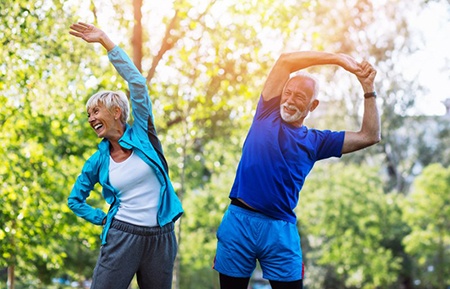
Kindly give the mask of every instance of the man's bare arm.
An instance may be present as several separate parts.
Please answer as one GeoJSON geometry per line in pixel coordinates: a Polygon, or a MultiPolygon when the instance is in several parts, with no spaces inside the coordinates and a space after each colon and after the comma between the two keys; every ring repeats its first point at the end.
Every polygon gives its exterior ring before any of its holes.
{"type": "MultiPolygon", "coordinates": [[[[380,117],[376,102],[376,96],[369,96],[370,97],[364,98],[364,112],[360,131],[356,132],[346,132],[345,134],[344,143],[342,151],[343,154],[348,153],[365,148],[377,143],[381,140],[381,130],[380,117]]],[[[376,74],[376,70],[368,62],[364,61],[361,64],[363,71],[363,75],[367,75],[367,77],[357,77],[362,86],[365,95],[375,92],[374,85],[374,81],[376,74]]]]}
{"type": "Polygon", "coordinates": [[[269,74],[262,92],[262,94],[265,101],[280,95],[285,85],[289,78],[291,73],[306,68],[317,65],[337,65],[358,76],[363,77],[363,71],[359,63],[351,57],[347,55],[324,52],[306,51],[299,52],[284,53],[279,57],[269,74]]]}

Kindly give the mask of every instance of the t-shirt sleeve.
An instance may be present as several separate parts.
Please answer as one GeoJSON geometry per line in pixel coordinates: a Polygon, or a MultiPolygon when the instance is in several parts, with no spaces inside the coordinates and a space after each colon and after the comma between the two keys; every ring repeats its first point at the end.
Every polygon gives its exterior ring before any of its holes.
{"type": "Polygon", "coordinates": [[[332,157],[342,157],[342,151],[345,134],[345,131],[335,131],[325,130],[321,131],[319,130],[315,130],[316,135],[317,153],[317,160],[325,159],[332,157]]]}
{"type": "Polygon", "coordinates": [[[263,98],[261,94],[260,97],[259,101],[257,105],[255,116],[254,120],[259,120],[264,119],[271,115],[274,111],[279,110],[280,102],[280,97],[276,97],[266,101],[263,98]]]}

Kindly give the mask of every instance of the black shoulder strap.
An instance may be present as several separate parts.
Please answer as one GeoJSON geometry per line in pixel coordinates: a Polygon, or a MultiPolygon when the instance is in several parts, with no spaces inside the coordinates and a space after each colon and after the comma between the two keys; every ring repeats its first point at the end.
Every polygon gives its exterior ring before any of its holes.
{"type": "Polygon", "coordinates": [[[168,175],[168,167],[167,162],[164,156],[161,143],[157,135],[155,127],[151,116],[149,116],[148,121],[148,130],[147,132],[149,140],[153,146],[157,153],[160,160],[163,165],[166,172],[168,175]]]}

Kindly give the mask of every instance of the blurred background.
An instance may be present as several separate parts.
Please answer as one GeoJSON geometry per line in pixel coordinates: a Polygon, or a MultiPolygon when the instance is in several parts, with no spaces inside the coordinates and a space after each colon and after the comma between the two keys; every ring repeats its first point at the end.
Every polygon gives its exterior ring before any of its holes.
{"type": "MultiPolygon", "coordinates": [[[[350,155],[317,163],[302,190],[297,212],[306,269],[305,289],[354,289],[358,288],[409,289],[450,289],[450,40],[450,0],[325,0],[321,1],[283,0],[180,0],[168,1],[132,0],[0,0],[0,288],[16,289],[59,288],[88,288],[100,245],[100,228],[76,217],[67,207],[67,197],[86,159],[96,150],[99,140],[88,125],[85,102],[97,90],[127,90],[126,84],[114,70],[101,46],[88,44],[68,34],[70,24],[79,21],[93,23],[107,32],[115,42],[126,50],[148,81],[157,127],[170,167],[170,174],[186,212],[176,226],[179,248],[174,274],[174,289],[219,288],[217,274],[212,268],[216,243],[215,233],[229,202],[228,197],[241,149],[267,74],[280,52],[310,50],[346,53],[359,60],[368,59],[378,70],[376,81],[377,99],[382,116],[382,141],[377,145],[350,155]]],[[[321,80],[320,105],[305,122],[307,126],[321,129],[358,130],[362,113],[362,89],[354,76],[334,65],[309,68],[321,80]]],[[[270,288],[257,268],[249,286],[254,289],[270,288]]],[[[91,195],[88,202],[107,210],[99,187],[91,195]]],[[[138,288],[134,280],[129,288],[138,288]]]]}

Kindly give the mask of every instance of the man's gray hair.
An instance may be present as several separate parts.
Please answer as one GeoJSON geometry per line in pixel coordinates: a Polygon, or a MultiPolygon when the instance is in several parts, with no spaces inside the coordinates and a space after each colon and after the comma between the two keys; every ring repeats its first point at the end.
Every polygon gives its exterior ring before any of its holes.
{"type": "Polygon", "coordinates": [[[95,106],[98,106],[99,103],[102,103],[111,113],[115,107],[119,107],[121,110],[121,122],[125,124],[129,118],[129,111],[130,111],[128,98],[126,96],[122,91],[100,91],[90,97],[86,104],[86,110],[88,111],[95,106]]]}
{"type": "Polygon", "coordinates": [[[305,71],[301,70],[293,73],[292,73],[289,80],[290,80],[297,77],[306,78],[310,79],[314,81],[314,91],[313,98],[311,99],[316,99],[318,95],[320,87],[318,78],[314,75],[305,71]]]}

